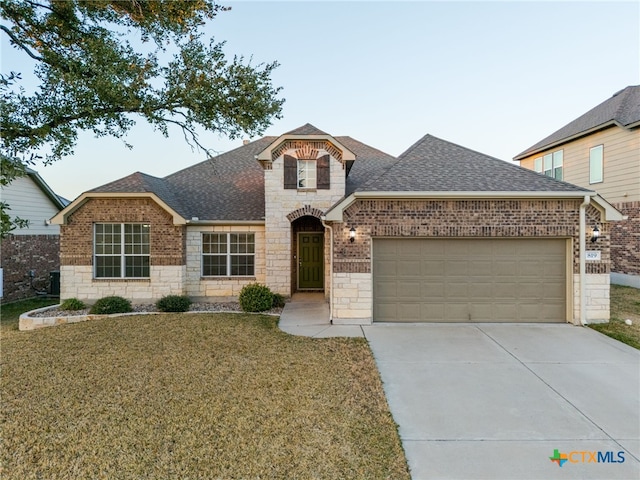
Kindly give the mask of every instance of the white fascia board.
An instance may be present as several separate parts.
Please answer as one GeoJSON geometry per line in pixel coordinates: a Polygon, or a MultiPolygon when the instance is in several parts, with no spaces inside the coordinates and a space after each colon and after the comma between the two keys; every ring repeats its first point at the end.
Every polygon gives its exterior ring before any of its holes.
{"type": "Polygon", "coordinates": [[[602,197],[597,194],[592,197],[592,201],[596,206],[604,215],[604,221],[621,221],[629,219],[602,197]]]}
{"type": "Polygon", "coordinates": [[[332,136],[327,134],[323,135],[287,135],[285,134],[277,139],[255,157],[257,161],[271,161],[271,152],[285,141],[290,140],[312,140],[310,141],[326,140],[333,144],[337,148],[342,151],[343,157],[343,161],[354,160],[356,159],[356,155],[339,142],[332,136]]]}
{"type": "Polygon", "coordinates": [[[344,210],[358,199],[397,199],[401,200],[412,199],[491,199],[497,198],[502,199],[555,199],[572,198],[581,199],[587,196],[597,196],[594,191],[557,192],[537,191],[524,192],[520,191],[414,191],[367,191],[365,192],[355,192],[338,203],[327,212],[326,216],[326,221],[342,221],[342,215],[344,210]]]}
{"type": "Polygon", "coordinates": [[[195,220],[191,219],[186,221],[187,226],[265,226],[265,220],[250,220],[246,221],[240,220],[195,220]]]}
{"type": "Polygon", "coordinates": [[[173,216],[173,225],[182,225],[186,224],[186,220],[179,214],[169,206],[155,194],[150,192],[118,193],[120,192],[86,192],[82,194],[56,215],[49,220],[53,224],[61,225],[66,224],[68,216],[92,198],[150,198],[166,211],[173,216]]]}

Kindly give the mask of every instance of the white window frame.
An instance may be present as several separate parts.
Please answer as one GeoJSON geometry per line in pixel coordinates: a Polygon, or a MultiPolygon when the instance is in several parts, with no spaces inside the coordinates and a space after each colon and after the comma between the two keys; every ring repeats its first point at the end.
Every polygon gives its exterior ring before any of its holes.
{"type": "Polygon", "coordinates": [[[317,165],[316,160],[297,159],[297,189],[317,189],[317,165]]]}
{"type": "MultiPolygon", "coordinates": [[[[255,277],[256,258],[255,249],[255,234],[252,232],[217,232],[202,232],[201,237],[201,276],[206,278],[255,277]],[[225,273],[219,275],[205,274],[205,257],[225,257],[225,273]],[[232,259],[240,257],[253,257],[252,273],[232,274],[233,263],[232,259]],[[205,252],[205,235],[215,235],[224,238],[224,243],[217,243],[225,246],[225,252],[205,252]],[[231,237],[235,235],[245,235],[247,239],[244,243],[233,243],[231,237]],[[238,246],[245,245],[247,250],[253,251],[238,251],[233,252],[233,246],[238,246]]],[[[244,266],[249,268],[249,265],[244,266]]],[[[240,248],[235,249],[240,250],[240,248]]]]}
{"type": "Polygon", "coordinates": [[[589,163],[589,184],[602,183],[604,180],[604,145],[603,144],[590,148],[589,163]],[[597,162],[599,167],[599,172],[594,168],[594,163],[597,162]],[[595,174],[599,173],[599,176],[595,174]]]}
{"type": "Polygon", "coordinates": [[[534,161],[534,170],[547,176],[559,180],[563,180],[563,150],[556,150],[558,151],[548,153],[540,157],[537,157],[534,161]]]}
{"type": "MultiPolygon", "coordinates": [[[[129,222],[125,223],[103,222],[93,224],[93,231],[93,279],[146,279],[150,278],[150,225],[145,223],[129,222]],[[120,276],[99,276],[99,258],[119,258],[120,276]],[[98,227],[107,225],[117,226],[121,229],[117,236],[118,242],[114,242],[109,244],[103,243],[97,244],[98,227]],[[133,258],[146,258],[148,262],[140,268],[146,268],[148,273],[146,276],[127,276],[127,260],[133,258]],[[147,242],[136,243],[126,242],[127,226],[132,226],[139,225],[146,228],[146,232],[141,232],[146,238],[147,242]],[[98,252],[100,246],[112,245],[113,249],[119,251],[110,253],[98,252]],[[127,253],[127,247],[131,247],[134,250],[140,250],[136,252],[131,251],[127,253]]],[[[104,232],[99,232],[104,235],[104,232]]]]}
{"type": "Polygon", "coordinates": [[[542,157],[538,157],[534,159],[534,171],[538,173],[543,173],[543,159],[542,157]]]}

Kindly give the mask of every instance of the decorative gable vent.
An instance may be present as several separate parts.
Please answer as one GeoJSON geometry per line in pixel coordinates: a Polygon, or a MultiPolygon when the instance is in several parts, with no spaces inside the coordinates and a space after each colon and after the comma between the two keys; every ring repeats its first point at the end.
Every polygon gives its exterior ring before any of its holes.
{"type": "Polygon", "coordinates": [[[314,157],[309,156],[297,157],[301,159],[316,159],[318,151],[323,149],[338,161],[342,162],[342,151],[337,148],[330,142],[326,140],[314,141],[316,140],[286,140],[271,152],[271,160],[274,161],[282,155],[288,150],[296,150],[297,156],[299,151],[306,152],[311,155],[312,150],[316,152],[314,157]]]}
{"type": "Polygon", "coordinates": [[[306,143],[303,147],[296,150],[296,155],[298,159],[313,160],[317,158],[318,154],[318,150],[312,147],[310,143],[306,143]]]}

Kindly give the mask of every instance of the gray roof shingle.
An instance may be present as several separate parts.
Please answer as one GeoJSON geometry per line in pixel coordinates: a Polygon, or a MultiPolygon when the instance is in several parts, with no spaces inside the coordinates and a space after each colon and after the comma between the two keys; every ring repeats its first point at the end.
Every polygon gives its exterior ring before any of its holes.
{"type": "Polygon", "coordinates": [[[558,192],[589,191],[580,187],[550,178],[535,172],[440,139],[430,135],[426,135],[398,157],[398,160],[381,174],[358,187],[358,191],[454,192],[531,192],[535,191],[558,192]]]}
{"type": "Polygon", "coordinates": [[[309,123],[285,133],[285,135],[329,135],[329,134],[319,129],[313,125],[309,123]]]}
{"type": "MultiPolygon", "coordinates": [[[[359,191],[430,191],[435,192],[460,191],[544,191],[549,192],[588,191],[579,187],[552,179],[531,171],[437,138],[427,134],[397,158],[347,136],[333,137],[357,156],[346,180],[346,195],[359,191]]],[[[152,192],[186,219],[229,221],[262,221],[265,215],[264,194],[264,171],[255,157],[279,137],[268,136],[161,178],[138,172],[94,189],[89,192],[135,193],[152,192]]],[[[304,135],[324,134],[308,124],[292,131],[304,135]]]]}
{"type": "Polygon", "coordinates": [[[640,85],[638,86],[629,86],[619,92],[563,127],[514,157],[516,161],[567,140],[601,127],[616,124],[625,127],[636,124],[640,121],[640,85]]]}

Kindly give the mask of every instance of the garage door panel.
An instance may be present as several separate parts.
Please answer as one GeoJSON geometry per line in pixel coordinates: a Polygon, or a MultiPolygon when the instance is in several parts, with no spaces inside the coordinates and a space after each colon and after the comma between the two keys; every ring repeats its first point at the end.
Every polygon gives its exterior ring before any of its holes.
{"type": "Polygon", "coordinates": [[[565,270],[565,266],[564,262],[556,259],[556,260],[544,262],[543,269],[545,277],[557,277],[563,275],[565,270]]]}
{"type": "Polygon", "coordinates": [[[421,278],[422,274],[421,262],[418,261],[414,258],[408,258],[397,261],[397,268],[403,273],[403,277],[412,277],[421,278]]]}
{"type": "Polygon", "coordinates": [[[494,317],[493,321],[498,322],[514,322],[518,317],[518,306],[513,304],[501,303],[494,303],[494,311],[493,313],[494,317]]]}
{"type": "Polygon", "coordinates": [[[376,275],[379,278],[385,276],[390,276],[395,277],[399,274],[398,267],[398,263],[396,259],[391,259],[381,258],[377,260],[375,267],[376,275]]]}
{"type": "Polygon", "coordinates": [[[405,321],[452,322],[489,321],[564,322],[566,314],[566,239],[373,239],[374,321],[405,321]]]}
{"type": "Polygon", "coordinates": [[[421,283],[421,296],[423,300],[428,301],[441,301],[445,294],[445,285],[440,282],[428,282],[426,281],[421,283]]]}
{"type": "Polygon", "coordinates": [[[430,303],[421,303],[421,315],[422,321],[440,322],[444,322],[445,312],[445,305],[442,303],[432,302],[434,303],[428,302],[430,303]]]}
{"type": "MultiPolygon", "coordinates": [[[[443,241],[445,247],[443,254],[449,257],[458,256],[465,257],[469,257],[469,245],[467,242],[453,241],[447,241],[443,241]]],[[[440,239],[436,241],[441,241],[440,239]]]]}
{"type": "Polygon", "coordinates": [[[416,322],[421,321],[421,305],[418,303],[413,304],[405,303],[401,303],[397,306],[400,313],[400,317],[407,321],[412,322],[416,322]]]}
{"type": "Polygon", "coordinates": [[[479,277],[489,277],[493,276],[492,267],[492,263],[490,259],[486,260],[473,260],[469,262],[468,273],[470,276],[479,277]]]}
{"type": "Polygon", "coordinates": [[[484,300],[491,297],[493,288],[492,284],[487,282],[481,283],[476,277],[472,279],[471,286],[469,289],[469,298],[472,300],[484,300]]]}
{"type": "Polygon", "coordinates": [[[493,268],[492,270],[495,275],[501,277],[513,277],[517,276],[517,264],[515,260],[504,260],[498,259],[493,262],[493,268]]]}
{"type": "Polygon", "coordinates": [[[420,281],[399,281],[397,287],[397,296],[399,300],[405,299],[410,301],[413,299],[417,299],[421,297],[421,285],[420,281]]]}
{"type": "Polygon", "coordinates": [[[389,281],[377,280],[374,284],[374,288],[377,292],[376,297],[381,300],[386,299],[392,299],[396,301],[398,296],[397,283],[396,281],[389,281]]]}
{"type": "Polygon", "coordinates": [[[544,275],[544,263],[537,260],[533,259],[531,260],[522,260],[518,262],[518,266],[517,271],[519,277],[526,277],[539,278],[544,275]]]}
{"type": "Polygon", "coordinates": [[[508,282],[494,282],[491,289],[492,294],[487,297],[487,301],[491,301],[491,298],[495,299],[506,300],[510,301],[514,299],[518,298],[520,290],[518,283],[508,282]]]}
{"type": "Polygon", "coordinates": [[[484,322],[493,321],[490,319],[494,318],[495,313],[493,305],[488,303],[482,304],[476,303],[471,305],[470,310],[471,314],[471,318],[473,321],[484,322]]]}
{"type": "Polygon", "coordinates": [[[469,261],[465,260],[449,260],[445,262],[445,271],[448,276],[457,276],[455,275],[464,276],[468,276],[468,269],[469,261]]]}
{"type": "Polygon", "coordinates": [[[420,262],[418,262],[422,267],[422,275],[424,276],[443,275],[445,272],[445,262],[442,260],[438,260],[424,259],[420,262]]]}

